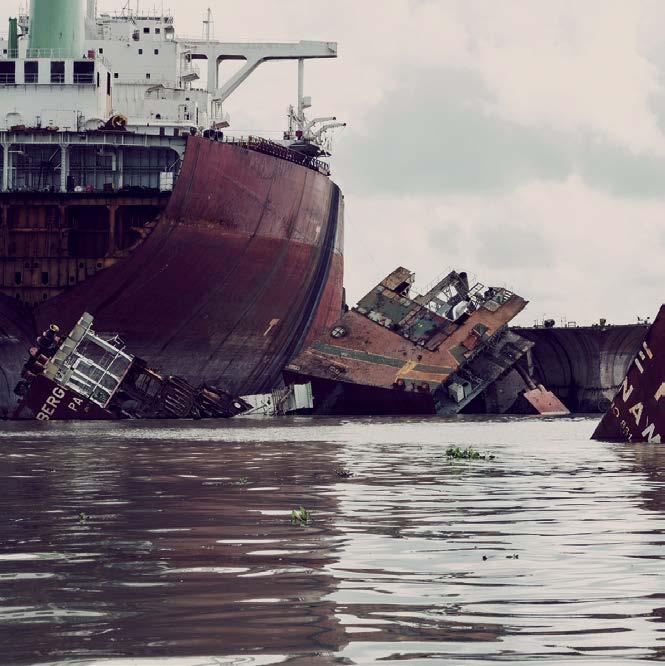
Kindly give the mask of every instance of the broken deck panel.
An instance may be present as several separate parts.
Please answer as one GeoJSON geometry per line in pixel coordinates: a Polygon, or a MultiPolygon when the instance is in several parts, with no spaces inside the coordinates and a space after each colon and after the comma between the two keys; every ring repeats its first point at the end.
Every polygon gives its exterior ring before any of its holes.
{"type": "Polygon", "coordinates": [[[58,325],[52,325],[41,335],[30,349],[28,359],[23,367],[21,381],[15,386],[15,394],[21,397],[12,417],[17,420],[105,420],[131,418],[224,418],[236,415],[249,409],[249,404],[221,389],[203,384],[196,388],[180,377],[162,375],[147,367],[145,361],[128,353],[121,338],[117,334],[105,335],[93,331],[93,317],[86,312],[67,336],[61,336],[58,325]]]}
{"type": "Polygon", "coordinates": [[[446,415],[458,413],[476,399],[494,382],[512,368],[530,351],[533,343],[508,330],[506,325],[528,304],[523,298],[504,288],[470,285],[466,273],[452,271],[424,294],[412,294],[415,274],[400,266],[363,298],[354,309],[346,313],[328,332],[305,348],[286,368],[287,381],[312,381],[316,410],[320,413],[396,414],[403,413],[435,413],[446,415]]]}

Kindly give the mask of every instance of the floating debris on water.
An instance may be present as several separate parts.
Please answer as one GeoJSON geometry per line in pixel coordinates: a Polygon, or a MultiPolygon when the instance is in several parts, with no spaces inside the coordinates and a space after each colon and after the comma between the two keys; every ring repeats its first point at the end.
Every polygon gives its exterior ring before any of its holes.
{"type": "Polygon", "coordinates": [[[295,525],[298,524],[302,526],[306,525],[310,522],[311,518],[311,512],[301,506],[297,509],[292,510],[291,515],[291,523],[295,525]]]}
{"type": "Polygon", "coordinates": [[[484,460],[489,461],[495,459],[495,456],[491,454],[482,454],[471,447],[464,448],[458,447],[449,447],[446,451],[446,455],[448,459],[463,460],[484,460]]]}

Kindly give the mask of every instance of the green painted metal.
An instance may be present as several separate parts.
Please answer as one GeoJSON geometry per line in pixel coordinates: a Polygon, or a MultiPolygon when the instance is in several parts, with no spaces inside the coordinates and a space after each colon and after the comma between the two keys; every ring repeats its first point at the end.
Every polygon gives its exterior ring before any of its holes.
{"type": "Polygon", "coordinates": [[[16,18],[9,18],[8,45],[8,57],[14,59],[18,57],[18,23],[16,18]]]}
{"type": "Polygon", "coordinates": [[[30,13],[30,57],[65,58],[81,58],[84,53],[84,15],[83,0],[31,0],[30,13]]]}

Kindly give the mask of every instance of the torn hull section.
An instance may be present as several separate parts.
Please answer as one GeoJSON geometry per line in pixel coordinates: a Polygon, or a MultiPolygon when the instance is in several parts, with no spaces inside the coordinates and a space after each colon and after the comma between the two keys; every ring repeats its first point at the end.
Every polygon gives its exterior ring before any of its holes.
{"type": "Polygon", "coordinates": [[[119,335],[99,335],[92,329],[93,317],[86,312],[66,337],[61,336],[57,325],[51,325],[36,341],[30,351],[14,393],[21,398],[11,418],[18,420],[105,420],[129,418],[224,418],[236,415],[250,409],[247,403],[221,389],[203,384],[196,388],[180,377],[161,375],[148,367],[143,360],[128,353],[119,335]]]}
{"type": "Polygon", "coordinates": [[[662,443],[665,436],[665,305],[663,305],[645,337],[629,369],[621,387],[591,438],[600,440],[633,442],[662,443]]]}
{"type": "MultiPolygon", "coordinates": [[[[451,415],[464,411],[481,399],[492,385],[509,371],[530,351],[533,343],[508,330],[506,325],[526,306],[526,301],[508,290],[469,283],[466,273],[451,272],[424,294],[411,293],[415,274],[398,267],[323,335],[312,341],[285,369],[286,382],[311,382],[314,395],[314,410],[321,414],[428,414],[451,415]]],[[[548,406],[534,398],[535,410],[548,406]]],[[[529,389],[538,388],[531,382],[529,389]]]]}

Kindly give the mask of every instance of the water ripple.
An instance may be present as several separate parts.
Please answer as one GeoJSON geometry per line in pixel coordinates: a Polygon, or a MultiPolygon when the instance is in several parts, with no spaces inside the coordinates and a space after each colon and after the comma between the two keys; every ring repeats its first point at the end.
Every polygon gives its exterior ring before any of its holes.
{"type": "Polygon", "coordinates": [[[658,447],[608,445],[587,440],[596,423],[591,419],[375,419],[347,420],[301,418],[274,420],[238,419],[225,424],[159,423],[6,425],[0,432],[1,447],[0,634],[4,663],[129,663],[173,663],[203,666],[222,664],[411,663],[485,664],[491,661],[602,664],[664,660],[665,453],[658,447]],[[449,446],[469,446],[494,455],[493,461],[449,461],[444,451],[449,446]],[[291,521],[291,511],[303,505],[312,513],[309,522],[291,521]]]}

